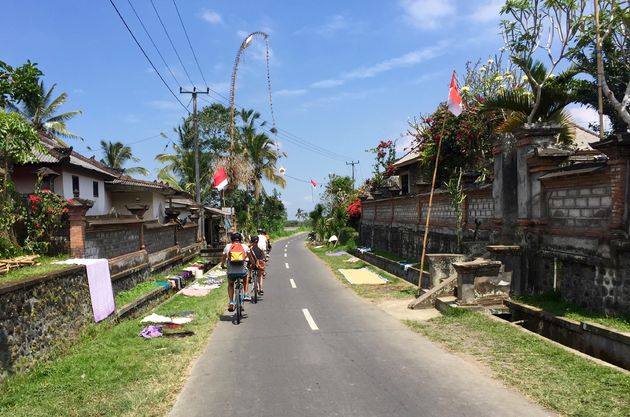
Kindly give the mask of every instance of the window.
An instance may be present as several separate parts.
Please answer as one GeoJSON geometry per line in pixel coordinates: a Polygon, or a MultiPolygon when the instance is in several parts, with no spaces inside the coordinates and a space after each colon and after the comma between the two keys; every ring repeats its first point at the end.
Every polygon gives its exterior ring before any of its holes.
{"type": "Polygon", "coordinates": [[[55,191],[55,176],[53,175],[47,175],[43,180],[43,187],[53,192],[55,191]]]}
{"type": "Polygon", "coordinates": [[[79,183],[79,177],[74,175],[72,177],[72,190],[73,194],[75,197],[79,197],[80,192],[79,183]]]}
{"type": "Polygon", "coordinates": [[[408,194],[409,192],[409,175],[401,175],[401,194],[408,194]]]}
{"type": "Polygon", "coordinates": [[[99,185],[98,181],[93,181],[93,197],[99,197],[99,185]]]}

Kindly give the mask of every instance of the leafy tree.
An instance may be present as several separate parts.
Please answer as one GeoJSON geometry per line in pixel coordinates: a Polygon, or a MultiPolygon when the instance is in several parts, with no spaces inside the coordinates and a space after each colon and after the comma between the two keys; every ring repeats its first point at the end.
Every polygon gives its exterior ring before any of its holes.
{"type": "Polygon", "coordinates": [[[111,168],[122,171],[128,174],[138,174],[146,176],[149,175],[149,171],[143,167],[131,167],[125,168],[124,166],[127,161],[139,162],[139,159],[133,156],[132,151],[130,147],[119,142],[114,142],[101,140],[100,143],[101,150],[105,156],[99,161],[111,168]]]}
{"type": "Polygon", "coordinates": [[[535,123],[543,97],[543,88],[552,78],[559,65],[570,56],[571,48],[577,37],[579,29],[583,22],[587,0],[507,0],[500,13],[507,16],[501,23],[506,46],[511,52],[513,61],[518,65],[528,78],[531,84],[534,95],[533,101],[526,119],[528,123],[535,123]],[[537,65],[531,65],[539,52],[546,56],[548,63],[548,69],[543,73],[533,74],[532,70],[536,69],[537,65]]]}
{"type": "Polygon", "coordinates": [[[7,107],[11,109],[23,102],[36,99],[40,92],[38,82],[43,73],[30,61],[20,67],[14,68],[4,62],[0,61],[0,161],[2,161],[0,191],[0,239],[7,241],[12,245],[17,244],[12,227],[21,217],[18,200],[11,177],[11,170],[13,162],[22,163],[33,162],[35,151],[43,152],[43,148],[35,131],[29,123],[19,114],[5,111],[7,107]]]}
{"type": "MultiPolygon", "coordinates": [[[[600,16],[601,26],[600,31],[602,50],[603,71],[602,78],[602,89],[604,94],[603,111],[611,119],[613,132],[626,132],[630,123],[630,1],[598,0],[599,6],[601,11],[600,16]]],[[[577,80],[575,89],[576,101],[598,109],[596,49],[595,45],[596,35],[596,29],[593,15],[585,20],[579,35],[577,44],[572,51],[572,60],[581,73],[590,75],[590,79],[583,79],[577,80]]]]}
{"type": "Polygon", "coordinates": [[[65,92],[54,98],[53,94],[56,84],[46,91],[44,84],[40,81],[39,86],[40,92],[24,100],[21,107],[14,106],[14,110],[21,112],[24,117],[29,120],[37,132],[54,139],[66,147],[66,145],[61,138],[80,138],[79,136],[67,130],[66,122],[70,120],[81,113],[81,111],[74,111],[58,113],[59,109],[66,101],[68,97],[65,92]]]}
{"type": "Polygon", "coordinates": [[[528,76],[524,77],[525,81],[533,92],[537,89],[537,85],[541,85],[537,98],[527,89],[523,86],[510,90],[504,90],[484,101],[481,107],[483,111],[508,111],[503,122],[497,126],[497,131],[503,133],[510,132],[527,122],[555,122],[561,125],[563,129],[560,138],[561,143],[570,144],[573,140],[571,117],[563,109],[574,100],[572,88],[574,84],[573,77],[578,73],[573,67],[555,76],[551,76],[543,64],[538,61],[523,62],[517,58],[513,58],[528,76]]]}

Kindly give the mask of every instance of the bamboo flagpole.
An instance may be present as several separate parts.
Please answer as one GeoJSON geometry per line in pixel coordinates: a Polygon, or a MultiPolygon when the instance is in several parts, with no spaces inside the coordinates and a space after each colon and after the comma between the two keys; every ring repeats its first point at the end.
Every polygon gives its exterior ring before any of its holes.
{"type": "MultiPolygon", "coordinates": [[[[419,296],[422,282],[422,278],[424,267],[428,237],[430,220],[438,168],[440,159],[442,140],[444,133],[446,121],[446,118],[444,118],[438,143],[432,181],[432,182],[426,216],[424,233],[420,263],[420,272],[417,295],[419,296]]],[[[449,92],[447,103],[448,110],[457,117],[462,113],[462,100],[457,88],[455,77],[455,71],[453,71],[452,78],[450,83],[449,92]]],[[[415,306],[413,301],[408,307],[413,309],[415,306]]]]}

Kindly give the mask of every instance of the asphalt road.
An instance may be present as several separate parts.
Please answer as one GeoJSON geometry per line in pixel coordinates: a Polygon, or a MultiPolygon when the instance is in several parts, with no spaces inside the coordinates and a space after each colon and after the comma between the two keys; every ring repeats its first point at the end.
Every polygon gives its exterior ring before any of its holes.
{"type": "Polygon", "coordinates": [[[267,416],[271,417],[322,416],[392,417],[403,416],[498,416],[548,416],[552,414],[488,377],[481,368],[445,351],[408,329],[400,322],[361,299],[337,280],[326,266],[305,247],[301,236],[276,244],[273,250],[263,299],[256,305],[246,305],[245,317],[239,326],[232,323],[232,313],[226,312],[210,339],[206,350],[194,365],[191,375],[171,414],[175,417],[218,416],[267,416]]]}

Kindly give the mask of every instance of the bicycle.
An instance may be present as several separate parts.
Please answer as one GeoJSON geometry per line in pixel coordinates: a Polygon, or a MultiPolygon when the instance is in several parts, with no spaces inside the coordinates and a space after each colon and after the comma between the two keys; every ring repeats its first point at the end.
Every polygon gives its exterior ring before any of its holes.
{"type": "Polygon", "coordinates": [[[251,297],[251,302],[255,304],[258,302],[259,288],[258,280],[258,276],[259,270],[257,269],[252,269],[250,273],[250,281],[252,286],[251,297]]]}
{"type": "Polygon", "coordinates": [[[243,278],[237,278],[234,283],[235,308],[236,324],[240,324],[243,314],[243,301],[242,303],[244,293],[243,290],[243,278]]]}

